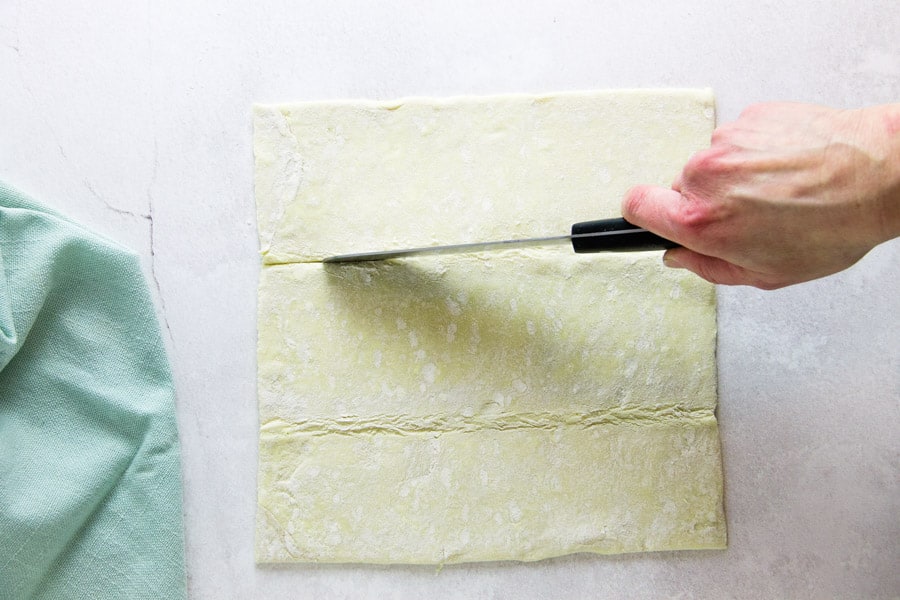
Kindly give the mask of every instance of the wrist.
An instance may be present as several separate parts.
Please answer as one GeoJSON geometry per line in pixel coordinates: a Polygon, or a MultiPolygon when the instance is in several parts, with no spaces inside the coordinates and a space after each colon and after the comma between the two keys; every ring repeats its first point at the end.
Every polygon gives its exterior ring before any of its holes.
{"type": "Polygon", "coordinates": [[[890,162],[892,166],[893,180],[893,185],[886,217],[891,224],[887,239],[891,239],[900,236],[900,104],[895,103],[884,107],[883,122],[885,133],[889,141],[890,162]]]}
{"type": "Polygon", "coordinates": [[[876,245],[883,242],[900,236],[900,104],[887,104],[858,110],[861,126],[859,131],[866,141],[867,150],[875,164],[876,192],[874,217],[876,217],[874,239],[876,245]]]}
{"type": "Polygon", "coordinates": [[[900,104],[886,104],[863,110],[871,110],[875,121],[875,126],[883,140],[884,152],[885,192],[881,200],[881,219],[882,227],[880,243],[900,236],[900,104]]]}

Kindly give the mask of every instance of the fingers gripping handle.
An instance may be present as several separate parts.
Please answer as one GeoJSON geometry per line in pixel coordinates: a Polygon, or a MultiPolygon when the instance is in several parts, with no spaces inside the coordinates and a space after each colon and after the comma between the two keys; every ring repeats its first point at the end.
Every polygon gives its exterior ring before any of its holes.
{"type": "Polygon", "coordinates": [[[638,251],[661,250],[677,247],[676,243],[634,225],[622,218],[615,218],[575,223],[571,229],[573,250],[577,253],[591,253],[607,251],[638,251]],[[595,235],[601,233],[606,233],[606,235],[595,235]]]}

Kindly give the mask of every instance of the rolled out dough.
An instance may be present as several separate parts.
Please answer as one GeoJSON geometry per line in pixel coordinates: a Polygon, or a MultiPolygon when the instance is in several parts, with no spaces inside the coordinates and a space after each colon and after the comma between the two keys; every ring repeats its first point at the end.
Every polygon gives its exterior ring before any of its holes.
{"type": "Polygon", "coordinates": [[[707,144],[714,120],[711,94],[704,91],[644,91],[403,101],[395,103],[343,102],[255,107],[256,190],[263,265],[259,288],[259,379],[260,441],[257,561],[444,563],[490,560],[533,560],[575,552],[607,553],[725,546],[721,469],[715,411],[715,300],[713,287],[688,274],[663,268],[657,253],[577,256],[567,249],[512,251],[345,265],[322,265],[318,260],[333,253],[563,233],[574,221],[618,215],[618,200],[631,183],[668,183],[691,153],[707,144]]]}

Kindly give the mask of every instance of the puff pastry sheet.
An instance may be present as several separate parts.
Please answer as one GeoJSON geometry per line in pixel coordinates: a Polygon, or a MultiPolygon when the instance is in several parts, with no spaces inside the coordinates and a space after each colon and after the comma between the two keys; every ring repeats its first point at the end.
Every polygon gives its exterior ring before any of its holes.
{"type": "Polygon", "coordinates": [[[714,121],[712,96],[708,91],[676,90],[409,100],[391,103],[339,102],[255,107],[256,196],[263,265],[259,287],[258,387],[260,420],[259,498],[256,555],[259,562],[445,563],[496,560],[534,560],[576,552],[604,553],[725,547],[721,465],[715,410],[715,299],[713,287],[689,274],[663,268],[657,253],[579,256],[564,248],[419,258],[378,263],[322,265],[320,258],[338,253],[563,233],[574,221],[617,216],[620,197],[634,182],[669,184],[692,152],[707,145],[714,121]]]}

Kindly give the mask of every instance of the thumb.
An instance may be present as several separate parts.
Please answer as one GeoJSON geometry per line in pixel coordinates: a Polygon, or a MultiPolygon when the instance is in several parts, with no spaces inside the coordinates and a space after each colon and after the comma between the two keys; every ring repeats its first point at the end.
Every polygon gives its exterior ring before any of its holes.
{"type": "Polygon", "coordinates": [[[633,224],[651,231],[665,238],[680,243],[684,243],[677,228],[674,211],[680,206],[682,199],[680,192],[661,187],[641,185],[631,188],[624,197],[621,208],[623,217],[633,224]]]}

